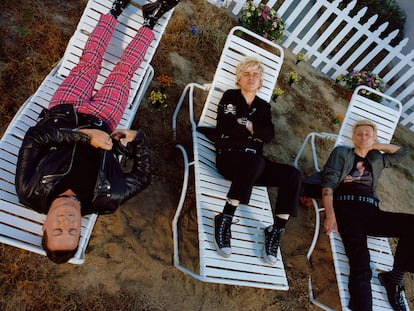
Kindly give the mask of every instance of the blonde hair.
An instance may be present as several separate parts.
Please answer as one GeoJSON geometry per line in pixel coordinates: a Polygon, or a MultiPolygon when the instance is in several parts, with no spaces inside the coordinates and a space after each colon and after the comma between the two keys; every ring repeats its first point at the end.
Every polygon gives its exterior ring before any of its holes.
{"type": "Polygon", "coordinates": [[[246,57],[246,58],[239,62],[239,63],[236,68],[236,86],[239,87],[239,82],[242,76],[242,73],[247,70],[247,68],[251,67],[255,67],[259,69],[260,75],[260,87],[262,86],[263,82],[263,75],[264,69],[260,60],[256,58],[252,57],[246,57]]]}
{"type": "Polygon", "coordinates": [[[361,120],[360,120],[355,123],[352,128],[352,134],[355,134],[356,129],[360,126],[371,126],[373,128],[374,134],[376,137],[377,135],[377,127],[375,123],[369,120],[365,119],[361,120]]]}

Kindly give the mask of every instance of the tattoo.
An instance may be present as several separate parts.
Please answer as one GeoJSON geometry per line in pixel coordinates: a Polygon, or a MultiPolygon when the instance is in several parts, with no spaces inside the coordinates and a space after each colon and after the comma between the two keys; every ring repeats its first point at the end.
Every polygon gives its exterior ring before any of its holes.
{"type": "Polygon", "coordinates": [[[322,191],[322,196],[325,197],[331,197],[333,196],[333,192],[331,188],[324,188],[322,191]]]}

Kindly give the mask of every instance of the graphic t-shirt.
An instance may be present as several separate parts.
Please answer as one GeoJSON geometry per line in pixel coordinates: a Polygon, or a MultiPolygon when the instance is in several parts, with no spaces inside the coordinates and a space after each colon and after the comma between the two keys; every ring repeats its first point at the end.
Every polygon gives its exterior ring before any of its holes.
{"type": "Polygon", "coordinates": [[[335,195],[349,195],[347,194],[360,195],[370,197],[374,197],[373,192],[373,182],[372,169],[370,164],[366,159],[355,154],[354,166],[335,191],[335,195]]]}

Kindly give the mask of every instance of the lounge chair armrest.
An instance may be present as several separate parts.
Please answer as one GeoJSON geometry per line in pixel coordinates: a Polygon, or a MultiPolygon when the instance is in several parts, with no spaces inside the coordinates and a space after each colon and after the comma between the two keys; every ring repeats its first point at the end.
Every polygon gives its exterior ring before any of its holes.
{"type": "Polygon", "coordinates": [[[338,135],[336,134],[325,132],[312,132],[307,135],[300,148],[297,154],[293,163],[294,167],[298,167],[298,163],[300,158],[302,155],[305,148],[308,143],[309,142],[310,142],[312,151],[314,166],[315,170],[319,172],[320,170],[317,158],[315,143],[315,137],[317,137],[325,139],[329,139],[333,141],[337,139],[338,135]]]}
{"type": "Polygon", "coordinates": [[[196,128],[196,124],[194,118],[193,100],[193,96],[194,88],[196,88],[200,89],[204,91],[209,91],[211,84],[206,84],[188,83],[182,92],[180,98],[174,111],[172,119],[172,123],[173,139],[176,140],[176,122],[179,112],[186,97],[188,94],[189,108],[189,117],[193,128],[196,128]]]}

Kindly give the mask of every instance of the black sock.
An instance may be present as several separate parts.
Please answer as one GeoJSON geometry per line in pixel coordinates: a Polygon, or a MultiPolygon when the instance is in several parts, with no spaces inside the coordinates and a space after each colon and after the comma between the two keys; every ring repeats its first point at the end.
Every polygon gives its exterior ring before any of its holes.
{"type": "Polygon", "coordinates": [[[274,226],[279,229],[284,228],[285,228],[287,221],[287,219],[279,218],[281,217],[276,216],[274,220],[274,226]]]}
{"type": "Polygon", "coordinates": [[[388,275],[392,283],[398,285],[402,285],[403,283],[403,279],[405,274],[406,273],[402,271],[395,268],[393,268],[393,270],[388,273],[388,275]]]}
{"type": "Polygon", "coordinates": [[[231,205],[230,203],[226,202],[226,203],[223,210],[223,214],[229,215],[230,216],[234,216],[234,214],[236,210],[237,206],[231,205]]]}

